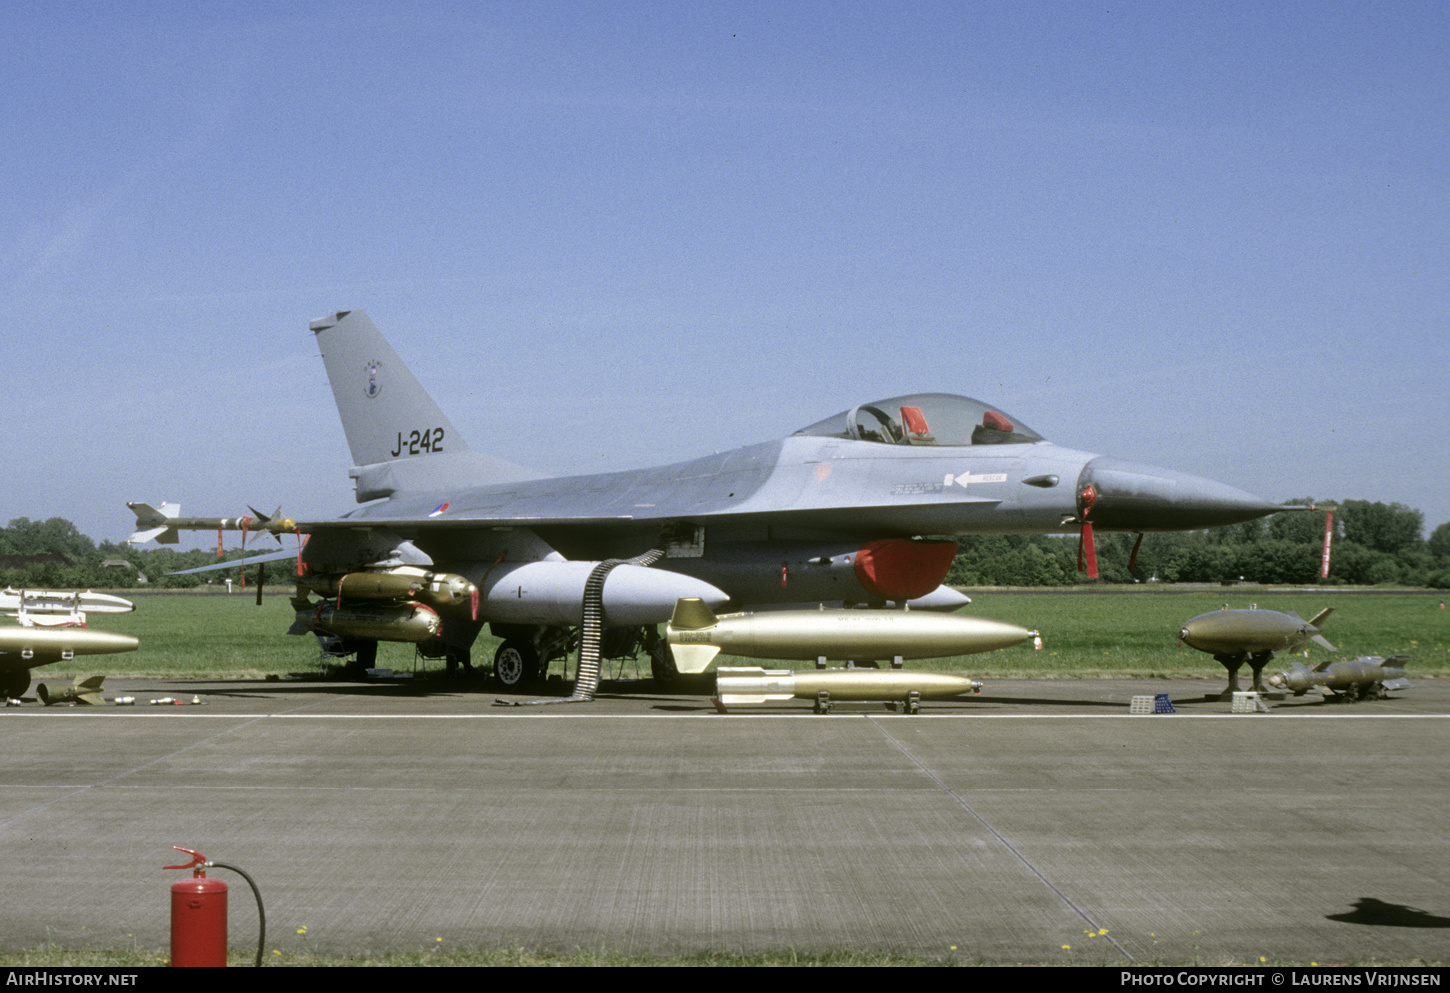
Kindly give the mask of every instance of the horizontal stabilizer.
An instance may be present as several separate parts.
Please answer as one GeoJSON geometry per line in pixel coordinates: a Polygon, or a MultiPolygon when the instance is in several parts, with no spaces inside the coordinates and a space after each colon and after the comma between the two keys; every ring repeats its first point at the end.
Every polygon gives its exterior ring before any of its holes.
{"type": "Polygon", "coordinates": [[[1321,635],[1316,634],[1311,637],[1311,640],[1320,646],[1331,652],[1336,652],[1339,650],[1329,642],[1321,635]]]}

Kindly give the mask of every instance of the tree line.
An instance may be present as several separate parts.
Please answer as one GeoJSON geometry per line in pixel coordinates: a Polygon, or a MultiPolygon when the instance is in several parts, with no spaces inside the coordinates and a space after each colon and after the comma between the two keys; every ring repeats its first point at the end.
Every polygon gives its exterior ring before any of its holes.
{"type": "MultiPolygon", "coordinates": [[[[38,522],[22,517],[11,520],[6,528],[0,530],[0,584],[31,589],[144,588],[193,588],[236,574],[226,572],[174,577],[168,573],[216,563],[217,553],[203,549],[184,551],[166,547],[141,548],[108,541],[98,544],[83,534],[68,520],[57,516],[38,522]]],[[[268,571],[275,577],[287,575],[288,565],[284,561],[268,571]]],[[[240,558],[240,549],[226,551],[225,559],[240,558]]],[[[255,567],[249,570],[249,577],[255,578],[255,567]]],[[[268,547],[260,544],[251,550],[268,547]]]]}
{"type": "MultiPolygon", "coordinates": [[[[1283,513],[1229,527],[1186,533],[1151,533],[1145,536],[1131,571],[1129,565],[1136,535],[1098,533],[1095,542],[1101,583],[1215,583],[1239,581],[1299,585],[1319,583],[1326,509],[1334,510],[1331,572],[1327,584],[1394,585],[1450,589],[1450,522],[1442,523],[1425,539],[1423,513],[1400,504],[1351,500],[1336,504],[1319,503],[1315,512],[1283,513]]],[[[95,543],[62,517],[36,521],[21,517],[0,530],[0,584],[32,588],[188,588],[221,581],[226,572],[176,576],[167,574],[218,562],[215,551],[142,548],[111,542],[95,543]]],[[[972,586],[1063,586],[1087,581],[1077,570],[1077,535],[973,535],[958,538],[959,550],[947,578],[948,584],[972,586]]],[[[286,563],[272,563],[273,582],[284,581],[290,571],[286,563]]],[[[1288,503],[1307,506],[1315,502],[1302,498],[1288,503]]],[[[224,557],[236,560],[241,552],[233,548],[224,557]]]]}
{"type": "MultiPolygon", "coordinates": [[[[1303,499],[1287,501],[1294,505],[1318,507],[1315,511],[1283,513],[1237,525],[1205,531],[1146,534],[1130,572],[1129,564],[1136,535],[1097,533],[1095,545],[1101,582],[1110,583],[1158,582],[1173,583],[1249,582],[1300,585],[1319,583],[1327,511],[1334,511],[1330,574],[1325,585],[1397,585],[1450,589],[1450,521],[1440,525],[1425,540],[1423,513],[1401,504],[1352,500],[1334,503],[1303,499]]],[[[1087,581],[1077,570],[1078,540],[1076,535],[985,535],[959,537],[959,551],[946,581],[955,585],[1059,586],[1087,581]]]]}

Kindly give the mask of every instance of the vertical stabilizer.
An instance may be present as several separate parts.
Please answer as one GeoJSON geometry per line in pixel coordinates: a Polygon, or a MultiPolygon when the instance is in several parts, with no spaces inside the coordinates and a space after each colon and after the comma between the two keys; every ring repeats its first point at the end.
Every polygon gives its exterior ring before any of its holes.
{"type": "Polygon", "coordinates": [[[312,321],[309,328],[315,333],[353,459],[358,502],[391,496],[399,492],[486,485],[541,478],[543,474],[471,451],[461,435],[362,310],[343,311],[312,321]]]}
{"type": "Polygon", "coordinates": [[[343,311],[311,322],[310,328],[316,335],[355,465],[361,466],[442,452],[468,451],[466,442],[363,311],[343,311]]]}

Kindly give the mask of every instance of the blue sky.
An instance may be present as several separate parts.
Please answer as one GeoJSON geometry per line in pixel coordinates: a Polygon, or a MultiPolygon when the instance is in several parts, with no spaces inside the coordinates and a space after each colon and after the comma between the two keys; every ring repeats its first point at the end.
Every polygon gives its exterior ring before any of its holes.
{"type": "Polygon", "coordinates": [[[1265,496],[1399,501],[1424,511],[1428,528],[1450,520],[1449,206],[1450,8],[1441,3],[451,3],[48,3],[10,3],[0,15],[0,68],[4,81],[0,287],[8,424],[0,518],[66,516],[99,542],[131,532],[125,500],[179,501],[186,513],[235,516],[249,505],[314,518],[352,507],[348,453],[307,321],[338,309],[366,309],[475,448],[558,475],[663,463],[781,436],[860,401],[923,390],[965,393],[998,404],[1056,443],[1202,474],[1265,496]]]}

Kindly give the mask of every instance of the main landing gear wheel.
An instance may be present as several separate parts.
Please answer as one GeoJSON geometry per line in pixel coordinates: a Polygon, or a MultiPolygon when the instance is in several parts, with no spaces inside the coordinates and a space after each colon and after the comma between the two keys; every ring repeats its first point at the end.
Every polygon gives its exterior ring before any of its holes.
{"type": "Polygon", "coordinates": [[[29,669],[18,669],[0,673],[0,698],[21,699],[30,686],[31,676],[29,669]]]}
{"type": "Polygon", "coordinates": [[[494,673],[500,685],[506,689],[514,689],[535,678],[538,673],[538,653],[530,642],[517,639],[507,639],[499,646],[494,657],[494,673]]]}

